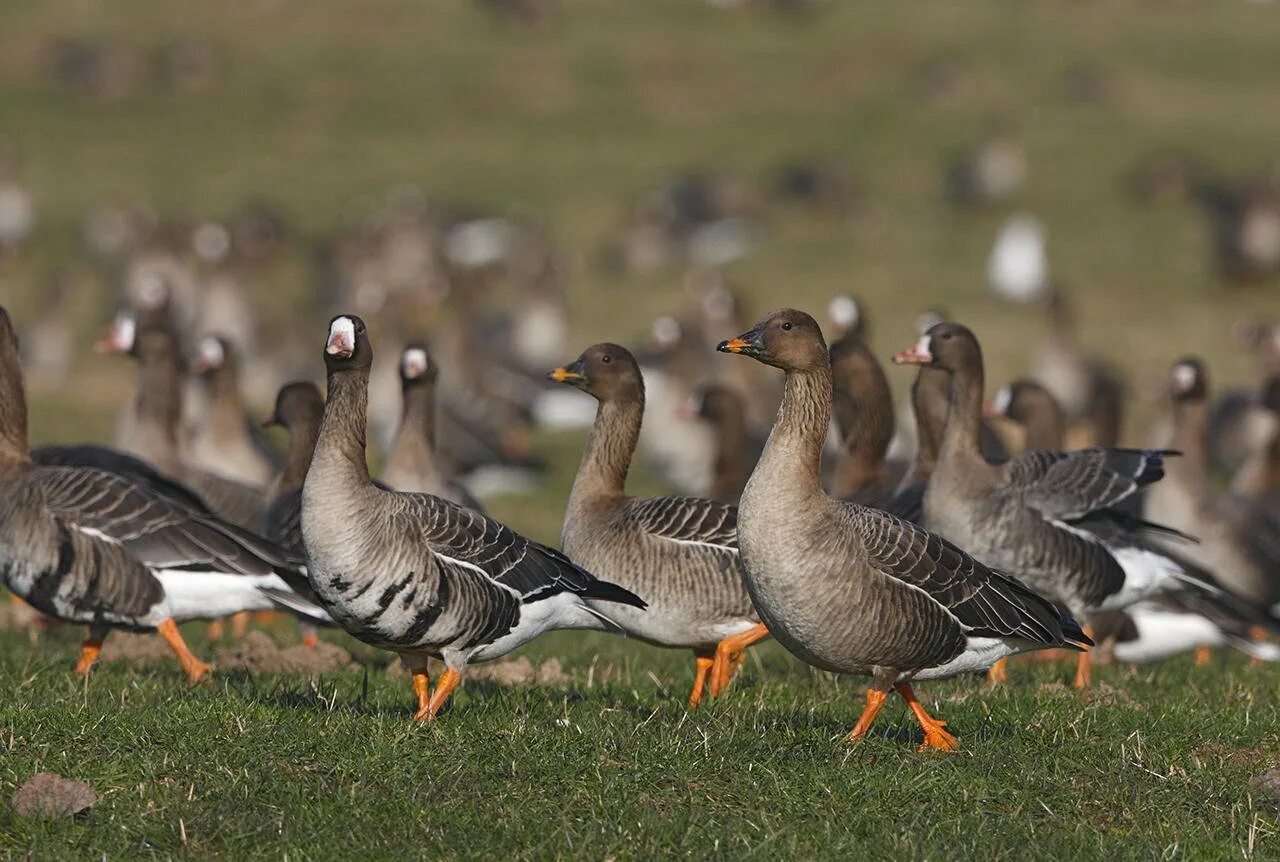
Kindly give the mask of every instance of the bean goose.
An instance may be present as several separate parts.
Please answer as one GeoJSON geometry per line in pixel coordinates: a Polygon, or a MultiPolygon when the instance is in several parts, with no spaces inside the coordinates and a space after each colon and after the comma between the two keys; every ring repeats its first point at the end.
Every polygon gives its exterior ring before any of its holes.
{"type": "Polygon", "coordinates": [[[1272,608],[1280,599],[1280,524],[1261,507],[1230,494],[1218,495],[1212,488],[1208,464],[1208,374],[1201,360],[1188,356],[1172,366],[1171,384],[1173,443],[1185,455],[1169,466],[1167,479],[1146,493],[1144,516],[1194,536],[1199,541],[1184,551],[1195,562],[1216,572],[1224,585],[1259,608],[1272,608]]]}
{"type": "Polygon", "coordinates": [[[708,382],[699,385],[690,401],[688,414],[705,422],[714,431],[715,449],[708,497],[722,503],[736,503],[744,487],[752,465],[758,457],[763,440],[755,438],[748,429],[743,395],[735,389],[719,383],[708,382]]]}
{"type": "Polygon", "coordinates": [[[986,567],[944,539],[884,512],[829,498],[819,483],[819,458],[829,422],[832,384],[829,358],[819,327],[808,314],[790,309],[776,311],[744,335],[719,343],[719,351],[744,354],[786,372],[783,403],[760,461],[748,482],[739,512],[739,543],[746,587],[764,623],[779,642],[805,662],[830,671],[872,676],[865,708],[849,737],[852,742],[864,737],[892,687],[904,697],[924,730],[924,747],[953,751],[959,743],[916,699],[910,682],[981,670],[1008,654],[1047,647],[1090,645],[1076,622],[1012,577],[986,567]]]}
{"type": "Polygon", "coordinates": [[[830,349],[833,383],[832,411],[842,443],[830,479],[830,491],[834,497],[857,498],[863,503],[890,491],[892,478],[885,459],[894,431],[893,403],[888,381],[881,365],[856,329],[851,329],[832,343],[830,349]]]}
{"type": "Polygon", "coordinates": [[[250,424],[240,386],[240,365],[238,349],[227,339],[217,336],[204,336],[199,342],[192,369],[208,391],[208,412],[206,420],[196,429],[187,447],[188,457],[193,467],[254,487],[264,487],[272,480],[275,469],[250,431],[250,424]]]}
{"type": "Polygon", "coordinates": [[[550,372],[552,379],[580,388],[598,400],[596,417],[568,500],[562,538],[563,551],[578,564],[646,597],[648,608],[642,612],[626,608],[611,610],[611,617],[631,635],[659,646],[691,648],[695,653],[696,675],[688,705],[697,707],[707,682],[714,697],[727,685],[746,647],[767,635],[743,586],[736,539],[736,507],[705,499],[690,497],[633,498],[625,494],[626,476],[639,439],[645,404],[644,380],[632,354],[618,344],[600,343],[588,348],[575,362],[550,372]]]}
{"type": "Polygon", "coordinates": [[[0,309],[0,561],[6,587],[45,614],[90,626],[76,670],[84,674],[93,665],[110,628],[157,630],[172,648],[190,680],[200,680],[211,668],[191,654],[176,626],[178,621],[219,617],[241,611],[275,607],[262,588],[289,591],[285,578],[294,576],[283,553],[268,542],[169,496],[117,474],[93,468],[44,466],[31,462],[27,441],[27,412],[16,339],[6,311],[0,309]]]}
{"type": "MultiPolygon", "coordinates": [[[[922,365],[945,371],[951,377],[951,405],[940,448],[938,464],[923,497],[925,526],[965,548],[988,565],[1017,572],[1034,588],[1070,609],[1078,619],[1093,611],[1115,609],[1185,585],[1187,574],[1169,560],[1128,545],[1111,544],[1081,528],[1095,519],[1105,520],[1114,507],[1163,475],[1164,450],[1089,449],[1070,453],[1043,450],[1027,452],[1001,465],[990,464],[979,449],[979,426],[982,410],[983,370],[981,350],[972,332],[958,323],[937,323],[911,348],[896,355],[895,362],[922,365]]],[[[1076,687],[1088,685],[1090,669],[1088,654],[1081,655],[1077,669],[1076,687]]]]}
{"type": "Polygon", "coordinates": [[[190,487],[222,517],[246,529],[257,529],[266,507],[266,495],[260,490],[191,466],[181,458],[179,446],[179,429],[182,406],[183,361],[175,333],[161,322],[151,323],[140,322],[135,326],[115,328],[107,349],[135,357],[138,369],[138,387],[132,411],[131,433],[120,448],[151,463],[162,473],[190,487]]]}
{"type": "Polygon", "coordinates": [[[410,342],[401,353],[399,365],[403,404],[402,419],[383,470],[382,481],[398,491],[428,493],[483,512],[482,506],[465,488],[445,475],[436,453],[436,388],[438,369],[426,345],[419,342],[410,342]]]}
{"type": "Polygon", "coordinates": [[[373,357],[366,326],[357,316],[337,316],[331,321],[325,348],[328,393],[312,463],[303,486],[302,525],[310,582],[320,602],[344,629],[366,643],[398,653],[412,673],[420,721],[434,718],[460,680],[467,663],[497,658],[551,629],[618,629],[586,599],[597,599],[621,606],[644,607],[644,601],[616,585],[596,579],[560,553],[529,540],[484,515],[433,496],[381,490],[370,481],[365,452],[368,379],[373,357]],[[447,668],[428,697],[427,659],[442,658],[447,668]]]}

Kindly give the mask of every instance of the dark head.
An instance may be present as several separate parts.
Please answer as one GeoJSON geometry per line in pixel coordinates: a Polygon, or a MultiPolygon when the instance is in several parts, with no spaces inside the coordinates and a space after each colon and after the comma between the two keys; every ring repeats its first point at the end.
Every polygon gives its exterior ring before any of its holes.
{"type": "Polygon", "coordinates": [[[715,348],[721,352],[741,354],[788,372],[804,372],[829,368],[826,342],[816,321],[805,312],[793,309],[781,309],[771,313],[753,328],[739,337],[723,341],[715,348]]]}
{"type": "Polygon", "coordinates": [[[699,385],[690,399],[685,414],[691,418],[695,417],[703,420],[718,428],[745,423],[745,408],[743,396],[736,390],[720,383],[708,382],[699,385]]]}
{"type": "Polygon", "coordinates": [[[324,405],[323,398],[317,386],[309,381],[299,381],[286,384],[279,391],[273,413],[262,421],[262,428],[279,426],[288,429],[302,426],[309,423],[318,424],[322,415],[324,405]]]}
{"type": "Polygon", "coordinates": [[[372,364],[373,353],[364,321],[359,317],[352,315],[338,315],[330,320],[324,356],[327,372],[332,373],[353,370],[360,370],[367,373],[372,364]]]}
{"type": "Polygon", "coordinates": [[[895,355],[894,362],[898,364],[915,364],[939,368],[952,372],[962,368],[982,368],[981,350],[975,335],[966,327],[957,323],[946,321],[934,325],[911,347],[895,355]]]}
{"type": "Polygon", "coordinates": [[[405,388],[414,385],[435,383],[438,377],[439,370],[426,343],[419,341],[414,341],[406,344],[401,354],[399,366],[399,373],[402,384],[405,388]]]}
{"type": "Polygon", "coordinates": [[[200,338],[192,364],[192,372],[203,377],[211,377],[224,370],[234,373],[236,369],[235,347],[224,337],[213,335],[208,335],[200,338]]]}
{"type": "Polygon", "coordinates": [[[1207,370],[1202,360],[1197,357],[1192,356],[1180,359],[1173,365],[1170,376],[1170,393],[1175,404],[1184,403],[1202,403],[1208,398],[1208,377],[1207,370]]]}
{"type": "Polygon", "coordinates": [[[1020,379],[1003,387],[998,391],[985,412],[991,416],[1001,416],[1021,425],[1027,425],[1047,412],[1058,413],[1060,409],[1054,396],[1040,384],[1028,379],[1020,379]]]}
{"type": "Polygon", "coordinates": [[[590,347],[574,362],[549,372],[548,377],[552,380],[570,385],[589,393],[601,402],[614,401],[644,401],[643,379],[638,365],[632,354],[625,348],[613,343],[599,343],[590,347]]]}

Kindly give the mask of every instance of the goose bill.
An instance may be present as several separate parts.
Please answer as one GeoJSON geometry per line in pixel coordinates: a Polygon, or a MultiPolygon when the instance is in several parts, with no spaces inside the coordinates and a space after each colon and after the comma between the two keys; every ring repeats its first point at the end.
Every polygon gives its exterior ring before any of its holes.
{"type": "Polygon", "coordinates": [[[329,338],[326,347],[326,354],[344,359],[349,358],[353,355],[355,347],[355,330],[353,322],[347,318],[340,317],[334,320],[330,328],[329,338]]]}
{"type": "Polygon", "coordinates": [[[933,360],[930,348],[930,337],[922,336],[915,344],[895,355],[893,359],[896,364],[916,364],[921,365],[930,364],[933,360]]]}

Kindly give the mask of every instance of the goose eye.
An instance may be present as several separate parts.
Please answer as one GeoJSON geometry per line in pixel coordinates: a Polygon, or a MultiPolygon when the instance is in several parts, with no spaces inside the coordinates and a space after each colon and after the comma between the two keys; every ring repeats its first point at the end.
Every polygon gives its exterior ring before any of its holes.
{"type": "Polygon", "coordinates": [[[785,331],[790,331],[793,327],[792,322],[783,322],[780,327],[785,331]]]}
{"type": "Polygon", "coordinates": [[[612,357],[609,355],[604,355],[602,358],[602,362],[607,364],[611,362],[612,357]]]}

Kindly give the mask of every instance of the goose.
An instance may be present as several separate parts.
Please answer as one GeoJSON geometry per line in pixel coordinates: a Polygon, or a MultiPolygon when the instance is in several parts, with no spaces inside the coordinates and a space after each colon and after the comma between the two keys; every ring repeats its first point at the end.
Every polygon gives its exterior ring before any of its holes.
{"type": "Polygon", "coordinates": [[[395,490],[431,494],[483,512],[481,504],[462,486],[445,475],[436,453],[436,385],[439,371],[426,344],[421,342],[409,342],[401,352],[399,366],[403,404],[402,419],[383,469],[381,480],[395,490]]]}
{"type": "Polygon", "coordinates": [[[955,750],[959,741],[917,700],[911,683],[984,669],[1005,655],[1049,647],[1087,647],[1092,643],[1072,618],[1010,576],[989,568],[944,539],[885,512],[827,497],[819,482],[820,453],[830,418],[831,372],[826,345],[816,322],[805,312],[785,308],[772,313],[747,333],[719,344],[717,350],[748,356],[785,372],[784,399],[761,459],[749,479],[739,510],[738,535],[745,584],[763,623],[780,643],[803,661],[825,670],[872,677],[865,708],[848,739],[853,743],[865,736],[891,688],[902,694],[924,731],[924,749],[955,750]]]}
{"type": "Polygon", "coordinates": [[[999,390],[989,406],[984,412],[989,415],[1003,417],[1021,427],[1024,433],[1023,451],[1059,450],[1064,447],[1066,435],[1066,418],[1058,400],[1046,389],[1036,381],[1024,378],[1006,385],[999,390]]]}
{"type": "Polygon", "coordinates": [[[100,349],[113,353],[132,356],[137,362],[139,384],[131,412],[131,432],[119,448],[151,463],[162,473],[188,486],[210,505],[220,516],[246,529],[257,530],[266,507],[266,496],[262,490],[191,466],[179,454],[179,428],[182,406],[183,359],[175,333],[158,319],[133,321],[125,325],[119,320],[100,349]]]}
{"type": "Polygon", "coordinates": [[[687,415],[705,422],[713,432],[715,450],[708,496],[712,500],[729,504],[736,503],[746,482],[751,466],[758,457],[763,441],[753,437],[748,430],[744,398],[738,390],[720,383],[706,382],[698,386],[688,404],[687,415]]]}
{"type": "Polygon", "coordinates": [[[199,340],[192,370],[207,389],[209,410],[206,421],[196,430],[187,446],[188,459],[193,467],[254,487],[265,487],[272,479],[276,470],[250,432],[250,424],[240,387],[240,362],[238,348],[226,338],[208,334],[199,340]]]}
{"type": "Polygon", "coordinates": [[[263,589],[290,592],[288,581],[296,576],[284,554],[269,542],[124,475],[86,467],[43,466],[32,461],[27,441],[27,410],[16,337],[7,312],[0,307],[0,566],[6,588],[46,615],[89,626],[76,669],[83,675],[93,666],[110,629],[155,630],[167,641],[191,682],[201,680],[211,669],[189,650],[176,623],[276,607],[263,589]]]}
{"type": "Polygon", "coordinates": [[[1135,664],[1153,663],[1190,650],[1195,650],[1197,666],[1203,666],[1211,660],[1211,647],[1229,646],[1259,661],[1280,662],[1280,645],[1257,639],[1257,628],[1233,610],[1210,604],[1196,604],[1189,601],[1193,594],[1175,593],[1140,602],[1125,609],[1096,614],[1089,618],[1102,653],[1108,653],[1120,662],[1135,664]]]}
{"type": "Polygon", "coordinates": [[[885,457],[894,433],[894,410],[890,387],[882,366],[863,340],[858,329],[851,329],[831,343],[829,352],[833,381],[832,411],[842,444],[834,463],[829,482],[831,495],[842,498],[858,497],[862,503],[892,490],[894,481],[885,457]]]}
{"type": "Polygon", "coordinates": [[[1193,536],[1199,541],[1184,551],[1194,562],[1217,573],[1220,581],[1234,593],[1262,609],[1273,608],[1280,600],[1280,523],[1262,507],[1229,493],[1217,494],[1213,489],[1208,467],[1208,372],[1203,362],[1195,357],[1186,357],[1173,364],[1169,385],[1172,408],[1172,444],[1185,454],[1169,466],[1167,479],[1146,492],[1144,516],[1193,536]]]}
{"type": "Polygon", "coordinates": [[[1232,476],[1231,491],[1238,496],[1258,502],[1280,517],[1280,372],[1268,378],[1259,395],[1259,404],[1265,411],[1266,432],[1260,442],[1232,476]]]}
{"type": "Polygon", "coordinates": [[[623,608],[611,611],[611,618],[633,636],[655,645],[693,649],[695,657],[695,680],[689,700],[690,709],[698,706],[708,682],[712,696],[718,695],[728,683],[746,648],[767,635],[743,585],[736,536],[736,507],[711,500],[684,496],[641,498],[626,496],[625,481],[640,434],[645,405],[644,381],[636,360],[626,348],[608,342],[590,346],[576,361],[550,372],[551,379],[579,388],[598,400],[597,413],[567,502],[561,548],[577,564],[644,596],[649,606],[643,611],[623,608]]]}
{"type": "MultiPolygon", "coordinates": [[[[1042,450],[1026,452],[1001,465],[990,464],[981,454],[978,443],[982,409],[983,365],[979,342],[969,329],[954,322],[937,323],[912,347],[895,356],[895,362],[928,366],[948,372],[951,379],[951,405],[942,439],[938,463],[924,494],[924,523],[929,529],[965,548],[986,564],[1018,572],[1029,585],[1070,609],[1072,615],[1085,620],[1089,612],[1121,608],[1157,594],[1183,588],[1190,581],[1188,574],[1167,558],[1128,545],[1110,544],[1082,527],[1099,519],[1106,521],[1115,507],[1161,477],[1169,450],[1091,449],[1068,453],[1042,450]]],[[[1087,652],[1080,655],[1074,685],[1085,688],[1091,677],[1087,652]]],[[[1004,675],[999,667],[992,678],[999,681],[1004,675]]]]}
{"type": "Polygon", "coordinates": [[[596,578],[560,553],[528,539],[480,513],[430,495],[381,490],[370,481],[366,460],[367,392],[373,353],[365,323],[354,315],[339,315],[330,321],[324,353],[328,391],[319,434],[302,493],[302,529],[308,564],[307,576],[320,603],[343,628],[359,640],[396,653],[411,672],[418,701],[417,720],[433,720],[459,682],[467,663],[497,658],[552,629],[621,630],[586,600],[597,599],[616,607],[644,607],[644,601],[627,590],[596,578]],[[433,656],[447,665],[430,697],[426,663],[433,656]]]}

